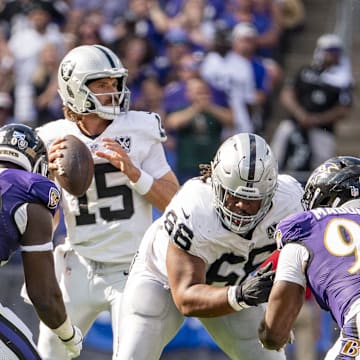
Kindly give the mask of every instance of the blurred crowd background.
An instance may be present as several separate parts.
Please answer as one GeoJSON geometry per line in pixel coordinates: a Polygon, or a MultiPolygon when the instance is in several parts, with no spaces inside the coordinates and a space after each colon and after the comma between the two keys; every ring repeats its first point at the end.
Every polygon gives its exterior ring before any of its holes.
{"type": "MultiPolygon", "coordinates": [[[[57,68],[63,56],[73,47],[88,44],[100,44],[110,47],[120,58],[123,65],[129,71],[127,85],[131,92],[130,109],[156,112],[160,114],[169,138],[165,145],[168,158],[181,183],[198,174],[198,163],[209,163],[221,141],[235,132],[248,131],[262,135],[278,152],[280,170],[290,172],[303,182],[314,165],[309,159],[316,151],[308,129],[316,128],[325,136],[315,139],[325,157],[337,154],[359,156],[358,148],[349,146],[357,139],[360,130],[352,110],[358,106],[356,82],[360,64],[355,62],[352,31],[355,27],[353,20],[360,10],[356,0],[101,0],[7,0],[0,2],[0,126],[10,122],[19,122],[36,127],[54,119],[63,118],[61,99],[57,93],[57,68]],[[324,51],[334,62],[337,76],[329,77],[328,84],[345,92],[341,97],[344,110],[330,121],[319,125],[310,108],[300,116],[289,101],[289,90],[308,91],[297,86],[298,72],[303,66],[313,66],[324,51]],[[337,34],[321,42],[317,41],[325,33],[337,34]]],[[[317,359],[325,350],[334,335],[332,321],[318,309],[310,298],[301,318],[297,335],[300,345],[289,347],[289,357],[310,360],[317,359]],[[308,354],[296,354],[301,350],[309,350],[308,354]]],[[[179,359],[193,357],[188,353],[198,351],[198,359],[226,359],[213,344],[195,320],[190,319],[164,355],[164,359],[179,359]]],[[[83,359],[110,359],[111,330],[104,314],[89,335],[83,359]]],[[[10,274],[21,282],[21,275],[14,271],[0,275],[9,286],[9,292],[2,301],[22,317],[37,335],[37,323],[31,312],[32,308],[14,302],[10,292],[17,291],[17,283],[6,278],[10,274]]],[[[60,242],[65,230],[61,227],[54,241],[60,242]]],[[[328,108],[315,109],[329,118],[328,108]]]]}

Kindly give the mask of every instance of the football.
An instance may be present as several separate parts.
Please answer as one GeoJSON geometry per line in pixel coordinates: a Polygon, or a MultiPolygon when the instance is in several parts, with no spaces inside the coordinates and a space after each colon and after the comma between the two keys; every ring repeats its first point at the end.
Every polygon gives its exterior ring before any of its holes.
{"type": "Polygon", "coordinates": [[[62,151],[62,157],[57,159],[58,170],[55,171],[55,177],[61,187],[76,197],[80,197],[85,194],[91,183],[94,173],[94,164],[91,152],[85,144],[75,136],[71,135],[64,136],[66,149],[65,147],[62,151]]]}

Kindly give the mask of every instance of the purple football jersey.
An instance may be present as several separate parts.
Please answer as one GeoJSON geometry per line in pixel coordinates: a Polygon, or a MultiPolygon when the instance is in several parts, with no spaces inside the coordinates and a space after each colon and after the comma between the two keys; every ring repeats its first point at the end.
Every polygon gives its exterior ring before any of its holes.
{"type": "Polygon", "coordinates": [[[276,236],[278,243],[285,244],[291,242],[298,242],[306,246],[310,253],[310,258],[306,271],[307,283],[320,306],[331,313],[339,326],[343,326],[344,318],[352,303],[360,297],[360,209],[350,208],[319,208],[293,215],[280,222],[276,236]]]}
{"type": "Polygon", "coordinates": [[[0,262],[7,261],[12,254],[17,250],[20,245],[20,233],[15,223],[14,215],[19,206],[25,203],[39,203],[48,208],[53,215],[58,207],[60,199],[60,192],[54,183],[41,175],[17,169],[2,169],[0,172],[0,193],[1,197],[0,220],[0,262]]]}

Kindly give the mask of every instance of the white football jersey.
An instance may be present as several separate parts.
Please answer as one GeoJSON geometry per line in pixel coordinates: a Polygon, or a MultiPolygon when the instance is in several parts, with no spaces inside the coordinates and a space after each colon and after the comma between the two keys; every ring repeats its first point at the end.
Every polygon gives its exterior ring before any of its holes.
{"type": "Polygon", "coordinates": [[[248,239],[231,232],[224,227],[214,209],[213,193],[210,183],[203,183],[199,178],[188,181],[174,197],[168,206],[162,217],[155,222],[146,233],[140,248],[139,258],[146,262],[148,269],[157,275],[167,285],[166,254],[168,241],[172,241],[179,247],[193,255],[201,258],[207,265],[207,283],[215,284],[222,286],[233,284],[238,284],[244,280],[248,274],[254,271],[276,248],[276,243],[273,236],[277,223],[283,218],[293,213],[304,210],[301,203],[303,190],[299,182],[287,175],[279,175],[278,182],[278,187],[272,201],[272,207],[263,219],[255,228],[248,239]]]}
{"type": "Polygon", "coordinates": [[[83,141],[93,153],[95,171],[93,180],[88,190],[84,196],[78,198],[70,194],[63,189],[63,201],[64,215],[67,232],[67,239],[73,248],[81,255],[92,260],[106,262],[129,263],[137,249],[145,230],[149,227],[152,221],[152,206],[130,186],[127,176],[104,159],[98,157],[94,154],[96,150],[108,151],[102,147],[102,138],[107,137],[114,139],[122,145],[134,164],[156,178],[160,178],[171,170],[166,160],[162,144],[167,139],[158,114],[135,111],[130,111],[122,114],[109,124],[105,131],[97,137],[93,138],[84,135],[75,123],[65,119],[59,120],[46,124],[38,129],[39,134],[48,146],[57,138],[69,134],[74,135],[83,141]]]}

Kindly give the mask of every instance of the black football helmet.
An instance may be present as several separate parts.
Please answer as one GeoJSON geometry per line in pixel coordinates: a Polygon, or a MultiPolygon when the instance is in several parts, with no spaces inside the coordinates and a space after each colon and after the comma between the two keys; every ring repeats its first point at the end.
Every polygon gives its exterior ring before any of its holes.
{"type": "Polygon", "coordinates": [[[48,168],[47,151],[45,145],[41,139],[31,127],[20,124],[9,124],[0,128],[0,161],[6,161],[17,165],[27,171],[40,174],[44,176],[48,176],[48,168]]]}
{"type": "Polygon", "coordinates": [[[308,210],[319,207],[339,207],[350,200],[360,199],[360,159],[355,157],[347,156],[339,156],[330,159],[324,162],[313,171],[306,184],[303,199],[303,203],[306,209],[308,210]]]}

